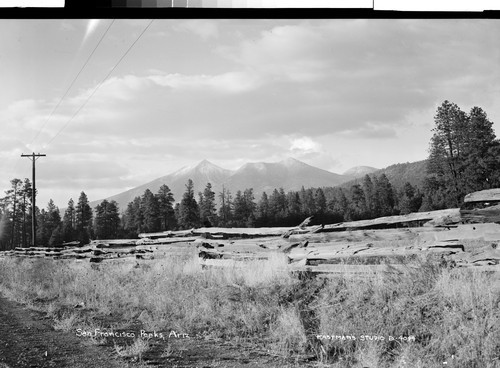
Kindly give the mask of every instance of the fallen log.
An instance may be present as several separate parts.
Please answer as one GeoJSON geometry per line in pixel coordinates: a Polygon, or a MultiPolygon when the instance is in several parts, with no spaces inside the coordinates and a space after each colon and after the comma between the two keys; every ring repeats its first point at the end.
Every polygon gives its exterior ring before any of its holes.
{"type": "MultiPolygon", "coordinates": [[[[460,210],[461,218],[464,223],[500,223],[500,204],[490,205],[484,205],[484,207],[475,207],[466,205],[463,209],[460,210]]],[[[478,206],[477,202],[475,205],[478,206]]]]}
{"type": "Polygon", "coordinates": [[[268,256],[264,254],[246,253],[224,252],[215,251],[209,250],[202,250],[198,252],[198,257],[204,259],[229,259],[241,261],[250,260],[267,260],[268,256]]]}
{"type": "Polygon", "coordinates": [[[293,243],[281,249],[282,252],[285,253],[290,253],[291,250],[297,247],[302,248],[303,248],[307,247],[308,243],[308,241],[303,241],[305,242],[297,243],[293,243]]]}
{"type": "Polygon", "coordinates": [[[341,231],[357,229],[385,229],[403,227],[421,226],[430,221],[442,218],[449,218],[451,225],[460,222],[460,213],[458,208],[450,209],[426,212],[412,213],[405,215],[381,217],[376,219],[345,222],[329,225],[325,225],[323,231],[341,231]]]}
{"type": "Polygon", "coordinates": [[[226,239],[235,238],[253,238],[275,236],[280,236],[286,231],[290,228],[277,227],[275,228],[204,228],[194,229],[193,232],[194,235],[203,236],[207,237],[207,233],[210,237],[222,236],[226,239]]]}
{"type": "Polygon", "coordinates": [[[471,193],[467,194],[464,198],[464,203],[479,202],[492,202],[496,201],[500,202],[500,188],[492,188],[494,189],[489,189],[478,191],[471,193]]]}
{"type": "Polygon", "coordinates": [[[292,234],[313,233],[317,232],[322,230],[324,226],[320,225],[309,228],[306,227],[311,221],[314,216],[309,216],[311,217],[306,218],[303,222],[296,227],[290,229],[286,231],[282,234],[282,238],[289,238],[292,234]]]}
{"type": "Polygon", "coordinates": [[[146,238],[153,239],[162,238],[179,237],[183,237],[192,236],[194,228],[189,230],[175,231],[169,231],[150,233],[141,233],[137,236],[140,238],[146,238]]]}
{"type": "Polygon", "coordinates": [[[111,240],[93,240],[90,244],[91,247],[102,248],[118,248],[135,247],[138,240],[134,239],[113,239],[111,240]]]}
{"type": "Polygon", "coordinates": [[[157,239],[142,238],[136,242],[136,246],[143,245],[165,245],[177,243],[190,242],[196,241],[199,237],[174,237],[170,238],[155,238],[157,239]]]}

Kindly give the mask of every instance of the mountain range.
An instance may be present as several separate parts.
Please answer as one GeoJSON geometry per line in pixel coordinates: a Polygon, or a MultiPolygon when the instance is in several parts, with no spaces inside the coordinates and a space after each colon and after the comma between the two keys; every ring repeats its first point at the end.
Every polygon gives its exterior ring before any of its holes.
{"type": "MultiPolygon", "coordinates": [[[[126,191],[106,198],[109,201],[113,200],[117,202],[121,211],[125,210],[128,204],[137,196],[142,196],[146,189],[150,189],[153,193],[157,193],[160,187],[165,184],[170,188],[176,201],[180,201],[185,190],[188,179],[193,180],[195,194],[202,192],[209,182],[212,186],[212,190],[217,194],[221,192],[223,187],[231,191],[233,195],[239,190],[243,191],[247,188],[252,188],[256,199],[259,200],[262,192],[270,193],[275,189],[283,188],[285,192],[293,190],[300,190],[302,186],[306,188],[315,187],[324,187],[337,186],[368,174],[375,173],[378,169],[366,166],[361,166],[350,169],[342,174],[333,173],[307,164],[293,158],[289,158],[282,161],[273,163],[258,162],[245,164],[237,170],[228,170],[218,166],[206,160],[201,161],[197,165],[185,167],[172,173],[126,191]]],[[[93,209],[102,199],[89,203],[93,209]]]]}

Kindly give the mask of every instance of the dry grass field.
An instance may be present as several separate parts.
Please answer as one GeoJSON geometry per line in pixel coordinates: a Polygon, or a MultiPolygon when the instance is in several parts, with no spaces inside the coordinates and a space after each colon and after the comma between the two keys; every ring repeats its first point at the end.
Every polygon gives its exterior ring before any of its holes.
{"type": "MultiPolygon", "coordinates": [[[[263,348],[271,354],[304,361],[319,367],[422,368],[444,367],[485,368],[500,367],[500,283],[493,273],[443,268],[425,260],[416,261],[419,267],[402,274],[382,274],[369,277],[344,276],[312,277],[287,272],[285,255],[276,254],[268,260],[248,261],[238,268],[202,269],[192,248],[186,245],[186,253],[149,261],[121,260],[92,264],[87,261],[16,258],[0,259],[0,291],[5,296],[47,313],[53,320],[55,329],[78,334],[94,345],[112,342],[118,355],[139,360],[147,359],[161,333],[166,337],[174,331],[177,338],[203,338],[209,341],[246,341],[263,348]],[[105,335],[107,331],[122,333],[129,331],[157,332],[156,336],[137,335],[129,339],[114,339],[105,335]]],[[[170,344],[162,344],[161,358],[167,359],[175,354],[170,344]]]]}

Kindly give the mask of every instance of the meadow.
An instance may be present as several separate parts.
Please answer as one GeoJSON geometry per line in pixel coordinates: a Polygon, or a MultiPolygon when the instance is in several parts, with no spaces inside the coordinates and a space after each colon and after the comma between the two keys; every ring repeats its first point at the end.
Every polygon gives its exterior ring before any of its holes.
{"type": "MultiPolygon", "coordinates": [[[[288,359],[309,358],[317,367],[424,368],[444,367],[483,368],[500,367],[500,281],[492,273],[440,267],[424,259],[416,260],[418,267],[402,274],[378,274],[372,277],[341,276],[331,277],[313,277],[303,274],[292,274],[286,270],[287,260],[283,254],[274,254],[269,260],[247,261],[240,267],[219,269],[213,268],[201,269],[194,253],[186,253],[148,261],[108,261],[94,265],[87,261],[14,258],[0,259],[0,291],[4,296],[46,313],[54,322],[55,329],[67,332],[125,330],[137,326],[146,331],[174,331],[198,338],[254,341],[271,352],[288,359]]],[[[143,359],[151,347],[149,340],[138,336],[127,346],[114,346],[120,355],[143,359]]],[[[90,343],[100,344],[105,339],[102,335],[89,338],[90,343]]]]}

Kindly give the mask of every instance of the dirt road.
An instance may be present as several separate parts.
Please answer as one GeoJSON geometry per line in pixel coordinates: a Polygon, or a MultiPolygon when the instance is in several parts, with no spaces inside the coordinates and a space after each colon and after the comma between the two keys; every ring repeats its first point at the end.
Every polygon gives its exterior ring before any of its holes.
{"type": "Polygon", "coordinates": [[[112,350],[96,346],[87,345],[75,335],[54,330],[51,324],[52,320],[47,318],[41,313],[29,310],[0,296],[0,368],[21,368],[28,367],[32,368],[53,367],[89,367],[94,368],[107,367],[114,368],[127,367],[128,363],[115,357],[112,350]]]}
{"type": "Polygon", "coordinates": [[[298,364],[285,361],[263,351],[254,344],[237,344],[221,341],[216,342],[196,339],[175,339],[167,344],[153,344],[148,352],[144,354],[142,362],[126,360],[117,355],[112,341],[100,346],[89,344],[87,340],[72,333],[54,330],[51,318],[46,317],[44,313],[30,310],[19,304],[6,299],[0,295],[0,368],[45,368],[49,367],[64,368],[102,368],[173,367],[208,368],[212,367],[225,368],[289,367],[310,366],[304,362],[298,364]]]}

